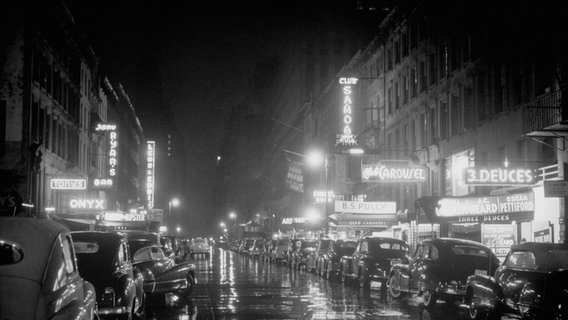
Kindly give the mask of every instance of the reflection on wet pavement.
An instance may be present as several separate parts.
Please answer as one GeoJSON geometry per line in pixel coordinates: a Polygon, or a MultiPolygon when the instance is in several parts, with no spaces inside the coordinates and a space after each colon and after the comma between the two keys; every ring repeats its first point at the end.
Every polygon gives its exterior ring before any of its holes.
{"type": "Polygon", "coordinates": [[[220,249],[214,249],[209,258],[197,258],[191,261],[196,264],[196,278],[198,282],[189,303],[171,306],[151,307],[147,312],[147,319],[305,319],[438,319],[442,320],[466,319],[464,310],[458,306],[445,304],[441,302],[430,312],[423,308],[418,297],[412,296],[399,300],[394,300],[377,290],[363,290],[352,284],[343,285],[338,278],[328,280],[304,271],[296,271],[282,265],[266,263],[231,251],[220,249]]]}

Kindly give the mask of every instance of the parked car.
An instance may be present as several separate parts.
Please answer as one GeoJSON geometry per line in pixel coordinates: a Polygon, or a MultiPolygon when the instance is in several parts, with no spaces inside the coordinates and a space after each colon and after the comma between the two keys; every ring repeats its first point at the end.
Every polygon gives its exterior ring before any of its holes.
{"type": "Polygon", "coordinates": [[[20,217],[0,217],[0,319],[60,319],[91,320],[96,318],[96,296],[95,287],[80,275],[76,262],[76,258],[71,235],[68,228],[59,223],[50,221],[20,217]]]}
{"type": "Polygon", "coordinates": [[[284,264],[291,268],[292,267],[293,259],[294,254],[295,256],[295,251],[297,251],[298,250],[301,243],[300,239],[290,239],[288,246],[286,250],[286,256],[284,261],[283,259],[284,264]]]}
{"type": "Polygon", "coordinates": [[[319,263],[321,259],[321,256],[329,251],[331,247],[331,245],[334,241],[330,239],[322,239],[318,241],[317,249],[309,254],[308,255],[306,263],[306,271],[319,273],[320,268],[319,263]]]}
{"type": "Polygon", "coordinates": [[[260,259],[264,262],[271,262],[271,257],[272,253],[276,246],[277,242],[277,240],[273,240],[275,239],[266,241],[265,240],[264,249],[260,257],[260,259]]]}
{"type": "Polygon", "coordinates": [[[250,251],[251,251],[255,241],[255,239],[243,239],[241,242],[238,252],[245,255],[249,255],[250,251]]]}
{"type": "Polygon", "coordinates": [[[162,245],[160,241],[160,235],[156,233],[152,233],[144,231],[129,231],[124,233],[127,238],[127,242],[129,246],[129,251],[132,257],[135,252],[141,248],[149,246],[160,246],[162,245]]]}
{"type": "Polygon", "coordinates": [[[492,274],[498,268],[499,260],[489,248],[478,242],[453,238],[426,239],[420,243],[408,263],[394,264],[390,272],[388,287],[389,295],[394,299],[400,298],[407,293],[416,293],[422,296],[424,307],[429,308],[435,306],[437,300],[441,299],[450,302],[464,300],[467,277],[474,274],[492,274]]]}
{"type": "Polygon", "coordinates": [[[260,255],[264,252],[265,248],[265,241],[263,240],[255,240],[250,250],[249,255],[253,258],[260,258],[260,255]]]}
{"type": "Polygon", "coordinates": [[[143,287],[144,279],[139,270],[133,268],[126,238],[123,234],[118,233],[81,231],[72,233],[73,242],[80,274],[95,286],[97,297],[98,312],[101,317],[118,317],[126,319],[143,319],[146,298],[143,287]]]}
{"type": "Polygon", "coordinates": [[[468,315],[470,319],[485,319],[485,316],[497,314],[504,310],[518,312],[523,318],[538,319],[568,319],[568,245],[564,244],[538,243],[532,243],[514,245],[508,255],[492,277],[488,274],[474,274],[467,279],[465,304],[469,306],[468,315]]]}
{"type": "Polygon", "coordinates": [[[144,278],[144,290],[146,294],[160,296],[169,294],[173,294],[179,297],[189,297],[191,294],[196,282],[195,277],[195,265],[185,262],[176,264],[173,259],[165,255],[161,246],[155,245],[139,248],[133,255],[133,265],[139,269],[144,278]]]}
{"type": "Polygon", "coordinates": [[[160,242],[165,254],[169,256],[173,257],[176,262],[176,263],[181,262],[184,260],[184,252],[183,252],[178,244],[178,240],[179,240],[176,236],[172,235],[161,235],[160,238],[160,242]]]}
{"type": "Polygon", "coordinates": [[[408,253],[408,246],[405,241],[396,238],[380,237],[366,237],[358,241],[356,248],[351,255],[345,255],[340,258],[340,273],[343,284],[351,280],[357,280],[360,287],[366,289],[370,287],[370,282],[375,281],[379,282],[381,290],[385,288],[392,262],[397,262],[406,261],[408,253]]]}
{"type": "Polygon", "coordinates": [[[340,274],[340,261],[341,257],[345,256],[349,256],[353,254],[357,245],[357,241],[349,240],[338,240],[330,243],[329,250],[321,255],[318,263],[316,272],[321,276],[326,279],[330,279],[334,275],[340,274]]]}
{"type": "Polygon", "coordinates": [[[309,255],[316,252],[319,242],[316,240],[311,240],[303,239],[296,241],[300,243],[298,243],[297,248],[293,249],[291,255],[291,266],[293,269],[300,270],[303,266],[305,267],[308,260],[309,255]]]}
{"type": "Polygon", "coordinates": [[[279,262],[286,262],[287,260],[288,254],[288,250],[290,243],[291,239],[278,239],[270,254],[270,261],[274,263],[279,262]]]}
{"type": "Polygon", "coordinates": [[[197,255],[203,255],[207,258],[209,258],[210,254],[210,247],[208,239],[206,238],[197,237],[192,239],[189,246],[190,256],[192,259],[197,255]]]}

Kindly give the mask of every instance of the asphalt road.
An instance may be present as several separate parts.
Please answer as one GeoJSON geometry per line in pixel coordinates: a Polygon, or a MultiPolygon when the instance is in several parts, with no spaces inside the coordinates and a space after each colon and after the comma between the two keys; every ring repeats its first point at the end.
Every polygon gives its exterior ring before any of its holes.
{"type": "MultiPolygon", "coordinates": [[[[363,290],[354,285],[344,285],[338,280],[326,280],[316,275],[303,271],[295,271],[281,265],[270,264],[243,256],[231,251],[215,248],[209,258],[199,257],[189,261],[196,263],[196,277],[198,282],[189,301],[170,302],[166,305],[153,303],[147,305],[146,319],[236,319],[379,319],[383,320],[402,319],[430,319],[451,320],[466,319],[464,307],[446,304],[441,301],[431,313],[421,306],[419,297],[411,296],[398,300],[394,300],[376,290],[363,290]]],[[[503,316],[502,320],[511,319],[511,316],[503,316]]]]}

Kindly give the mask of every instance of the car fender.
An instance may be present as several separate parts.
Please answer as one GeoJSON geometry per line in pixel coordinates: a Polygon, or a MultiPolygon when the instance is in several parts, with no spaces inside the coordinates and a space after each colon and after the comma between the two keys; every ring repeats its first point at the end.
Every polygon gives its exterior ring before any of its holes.
{"type": "Polygon", "coordinates": [[[493,277],[482,275],[470,275],[466,282],[466,298],[471,298],[475,299],[475,303],[479,309],[482,309],[486,311],[490,311],[497,308],[501,305],[504,295],[502,289],[499,284],[495,281],[493,277]]]}
{"type": "Polygon", "coordinates": [[[133,278],[128,275],[121,275],[117,280],[115,288],[121,288],[119,293],[126,303],[123,305],[127,306],[131,306],[130,305],[136,296],[137,292],[136,283],[133,278]]]}
{"type": "Polygon", "coordinates": [[[545,303],[544,302],[544,283],[527,282],[524,286],[520,293],[518,303],[523,306],[528,307],[543,307],[545,303]]]}

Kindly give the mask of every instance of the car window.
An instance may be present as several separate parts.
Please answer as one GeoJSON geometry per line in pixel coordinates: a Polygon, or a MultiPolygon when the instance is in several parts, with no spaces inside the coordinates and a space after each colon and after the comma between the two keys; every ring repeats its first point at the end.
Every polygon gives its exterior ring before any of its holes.
{"type": "Polygon", "coordinates": [[[434,246],[430,245],[425,245],[423,248],[422,254],[425,259],[433,260],[437,260],[439,257],[438,249],[434,246]]]}
{"type": "Polygon", "coordinates": [[[138,250],[134,253],[133,260],[134,262],[138,262],[151,260],[152,256],[151,257],[150,247],[145,247],[138,250]]]}
{"type": "Polygon", "coordinates": [[[475,256],[479,257],[488,258],[489,256],[489,252],[485,249],[473,246],[458,245],[454,245],[451,249],[453,253],[459,256],[475,256]]]}
{"type": "Polygon", "coordinates": [[[161,260],[165,259],[165,255],[162,249],[158,247],[151,247],[150,253],[151,251],[151,256],[152,260],[161,260]]]}
{"type": "Polygon", "coordinates": [[[416,249],[414,254],[414,258],[420,259],[421,257],[422,259],[423,245],[418,245],[416,249]]]}
{"type": "Polygon", "coordinates": [[[506,262],[506,266],[512,268],[516,268],[526,270],[536,270],[536,265],[534,253],[527,251],[517,251],[511,253],[508,258],[506,262]]]}
{"type": "Polygon", "coordinates": [[[550,252],[547,263],[548,269],[550,271],[563,271],[568,269],[568,250],[556,249],[554,249],[550,251],[550,252]]]}
{"type": "Polygon", "coordinates": [[[62,237],[62,249],[63,257],[66,273],[69,274],[73,273],[76,269],[75,261],[74,252],[72,248],[72,241],[68,238],[70,237],[64,236],[66,237],[62,237]]]}
{"type": "Polygon", "coordinates": [[[369,251],[368,242],[366,241],[362,241],[359,249],[359,252],[367,252],[369,251]]]}
{"type": "Polygon", "coordinates": [[[74,247],[76,254],[93,254],[99,252],[99,245],[97,242],[91,241],[74,241],[74,247]]]}
{"type": "Polygon", "coordinates": [[[119,247],[118,258],[118,262],[120,265],[124,263],[126,260],[125,254],[125,250],[124,245],[121,244],[119,247]]]}

